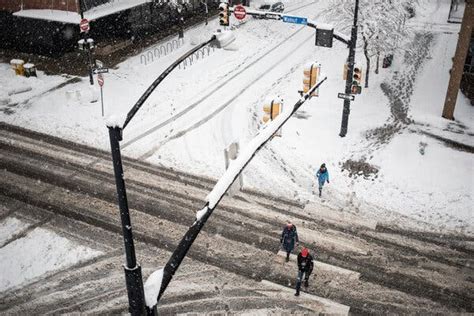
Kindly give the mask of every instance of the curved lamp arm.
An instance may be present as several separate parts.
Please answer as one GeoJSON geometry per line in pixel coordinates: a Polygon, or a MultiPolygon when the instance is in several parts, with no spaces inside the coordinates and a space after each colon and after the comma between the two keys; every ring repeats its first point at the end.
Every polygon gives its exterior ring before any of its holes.
{"type": "Polygon", "coordinates": [[[207,45],[216,40],[216,35],[213,35],[209,40],[198,45],[186,53],[178,59],[165,70],[148,88],[139,99],[133,107],[128,113],[124,123],[123,124],[122,129],[124,129],[135,115],[144,103],[157,87],[171,72],[173,70],[183,61],[188,57],[203,47],[207,45]]]}

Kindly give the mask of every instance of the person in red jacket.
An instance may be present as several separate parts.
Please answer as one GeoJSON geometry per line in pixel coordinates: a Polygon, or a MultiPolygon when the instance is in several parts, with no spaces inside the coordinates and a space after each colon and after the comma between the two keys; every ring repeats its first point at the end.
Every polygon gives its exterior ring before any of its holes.
{"type": "Polygon", "coordinates": [[[310,253],[309,255],[309,251],[307,248],[303,248],[300,253],[299,253],[297,258],[298,270],[298,276],[296,286],[296,291],[295,296],[299,296],[300,295],[300,291],[301,283],[304,277],[304,286],[308,288],[308,281],[313,269],[314,264],[313,263],[313,258],[310,253]]]}

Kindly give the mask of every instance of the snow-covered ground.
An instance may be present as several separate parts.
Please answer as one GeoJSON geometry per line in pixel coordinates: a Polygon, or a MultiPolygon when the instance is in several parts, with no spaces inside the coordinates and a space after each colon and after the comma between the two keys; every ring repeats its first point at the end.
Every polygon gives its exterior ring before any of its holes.
{"type": "MultiPolygon", "coordinates": [[[[408,67],[403,53],[395,54],[394,65],[377,75],[371,74],[370,85],[351,105],[348,135],[344,138],[338,137],[342,112],[342,100],[336,94],[343,91],[342,69],[348,53],[344,44],[335,42],[333,49],[314,47],[314,30],[291,24],[249,18],[234,31],[237,38],[231,50],[211,50],[190,65],[177,69],[163,81],[124,132],[123,154],[193,173],[219,178],[225,170],[224,149],[237,140],[242,150],[258,132],[265,102],[269,97],[279,95],[284,101],[285,107],[291,107],[299,98],[297,91],[302,88],[303,66],[309,62],[321,62],[323,73],[329,77],[319,90],[320,96],[307,102],[283,128],[282,137],[276,137],[259,152],[243,173],[245,186],[304,201],[311,200],[338,209],[413,228],[446,229],[472,233],[474,225],[472,217],[474,169],[472,154],[448,147],[441,141],[426,135],[425,132],[473,146],[473,108],[461,93],[458,98],[454,122],[443,120],[441,116],[459,25],[446,23],[450,0],[428,1],[421,1],[416,16],[411,22],[415,31],[426,43],[427,53],[417,46],[419,38],[407,39],[407,45],[414,45],[418,51],[419,63],[408,67]],[[407,115],[414,123],[400,126],[384,143],[377,140],[377,129],[392,124],[390,100],[380,87],[382,83],[395,89],[399,79],[414,89],[402,101],[408,104],[407,115]],[[315,171],[323,161],[328,167],[331,181],[324,189],[322,201],[315,194],[315,171]],[[350,175],[343,167],[348,159],[379,170],[367,175],[350,175]],[[420,143],[427,143],[424,156],[420,152],[420,143]],[[409,73],[415,71],[417,75],[414,83],[410,80],[409,73]]],[[[86,80],[43,92],[69,79],[64,77],[39,75],[38,79],[16,78],[7,65],[0,65],[0,98],[0,120],[105,149],[109,148],[107,130],[101,115],[100,102],[90,103],[97,91],[91,90],[86,80]],[[8,92],[25,85],[30,85],[33,91],[8,96],[8,92]],[[18,103],[14,106],[2,105],[1,100],[5,103],[18,103]]],[[[104,99],[106,116],[125,114],[155,78],[194,43],[208,39],[218,26],[215,20],[185,33],[186,42],[181,48],[146,65],[141,62],[140,55],[130,58],[105,76],[104,99]]],[[[304,15],[319,21],[322,17],[317,15],[329,2],[286,1],[287,11],[294,15],[304,15]]],[[[362,53],[358,50],[356,58],[365,69],[365,63],[362,53]]]]}
{"type": "Polygon", "coordinates": [[[45,274],[70,267],[77,263],[91,259],[101,254],[101,252],[78,244],[47,229],[37,228],[31,231],[25,232],[25,236],[18,238],[3,246],[4,242],[13,235],[17,234],[27,228],[29,225],[13,217],[10,217],[0,223],[0,242],[2,246],[0,249],[0,272],[0,292],[19,286],[24,286],[40,277],[44,277],[45,274]]]}

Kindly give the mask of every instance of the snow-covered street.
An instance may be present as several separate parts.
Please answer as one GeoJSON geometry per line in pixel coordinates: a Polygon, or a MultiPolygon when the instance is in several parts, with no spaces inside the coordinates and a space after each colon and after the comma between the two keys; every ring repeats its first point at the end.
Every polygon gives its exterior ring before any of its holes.
{"type": "MultiPolygon", "coordinates": [[[[247,190],[233,197],[225,196],[204,227],[167,289],[159,304],[160,314],[169,315],[190,311],[201,313],[223,310],[238,313],[333,313],[346,315],[348,311],[364,313],[444,312],[471,310],[472,300],[470,275],[472,263],[470,252],[471,239],[465,236],[411,231],[335,210],[314,203],[302,204],[247,190]],[[300,247],[309,247],[315,258],[315,270],[308,286],[297,300],[293,294],[296,272],[296,254],[292,254],[288,263],[278,250],[282,223],[289,220],[298,228],[300,247]]],[[[122,233],[116,202],[112,168],[108,152],[69,143],[63,140],[0,124],[0,135],[2,176],[0,182],[2,190],[0,216],[7,219],[1,222],[8,232],[18,230],[19,234],[9,237],[10,243],[1,250],[6,252],[4,267],[18,276],[6,276],[17,284],[0,294],[3,303],[0,311],[7,313],[66,313],[80,310],[86,314],[107,313],[125,313],[127,306],[123,274],[123,248],[122,233]],[[45,237],[38,238],[38,228],[55,231],[45,237]],[[19,248],[33,245],[35,251],[21,252],[19,248]],[[38,245],[32,243],[32,237],[42,242],[38,245]],[[8,260],[11,253],[16,260],[8,260]],[[53,270],[45,270],[57,263],[53,270]],[[21,266],[21,275],[15,273],[21,266]]],[[[127,188],[138,261],[142,267],[144,281],[155,271],[162,267],[189,226],[194,225],[204,199],[214,184],[213,180],[146,164],[137,160],[127,159],[123,162],[127,167],[127,188]]]]}

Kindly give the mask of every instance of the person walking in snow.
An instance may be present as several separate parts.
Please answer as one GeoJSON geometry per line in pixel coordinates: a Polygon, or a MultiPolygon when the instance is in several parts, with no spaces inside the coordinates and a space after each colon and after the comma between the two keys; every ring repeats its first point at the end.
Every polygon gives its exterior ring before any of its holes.
{"type": "Polygon", "coordinates": [[[329,174],[325,164],[324,162],[319,169],[316,174],[317,179],[318,177],[319,191],[319,197],[321,197],[322,191],[323,185],[324,187],[325,182],[329,183],[329,174]]]}
{"type": "Polygon", "coordinates": [[[280,240],[280,242],[283,248],[286,252],[286,263],[287,261],[288,263],[290,254],[293,250],[295,246],[295,243],[297,246],[299,242],[297,233],[296,226],[294,225],[289,221],[288,221],[282,232],[280,240]]]}
{"type": "Polygon", "coordinates": [[[313,262],[313,258],[309,252],[308,248],[303,248],[300,253],[299,253],[297,258],[298,270],[298,274],[296,286],[296,291],[295,296],[299,296],[300,294],[300,290],[302,281],[304,278],[304,287],[308,287],[309,284],[308,281],[313,269],[314,264],[313,262]]]}

